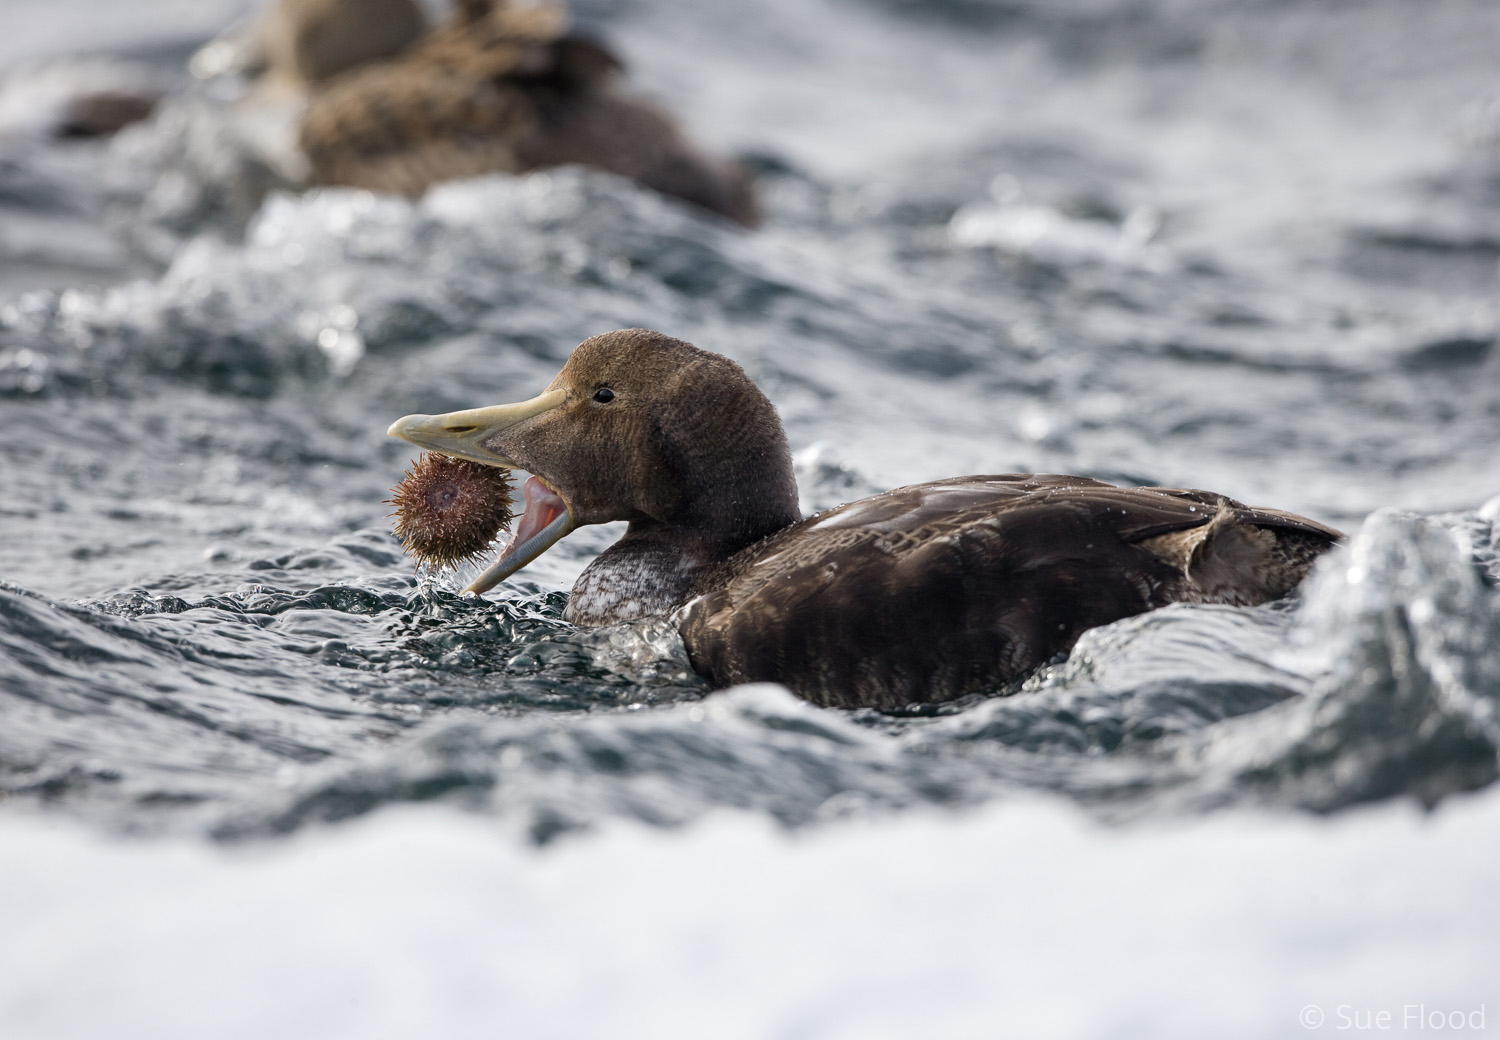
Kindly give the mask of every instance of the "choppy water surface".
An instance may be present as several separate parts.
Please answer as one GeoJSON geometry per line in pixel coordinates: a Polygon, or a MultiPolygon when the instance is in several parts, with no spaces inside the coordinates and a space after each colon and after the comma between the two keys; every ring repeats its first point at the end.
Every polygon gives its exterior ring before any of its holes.
{"type": "MultiPolygon", "coordinates": [[[[7,801],[131,830],[242,837],[290,832],[401,802],[445,801],[490,814],[536,842],[617,817],[674,825],[732,806],[795,825],[1036,791],[1063,795],[1112,820],[1247,804],[1323,812],[1405,795],[1429,805],[1494,780],[1500,748],[1500,645],[1495,590],[1500,491],[1500,367],[1496,299],[1500,238],[1500,27],[1487,3],[769,3],[745,7],[646,1],[581,5],[583,19],[621,45],[641,86],[665,99],[708,144],[752,157],[768,221],[749,233],[607,175],[577,169],[447,184],[417,203],[344,190],[262,197],[223,121],[229,87],[191,83],[178,69],[191,42],[160,32],[123,55],[177,84],[158,117],[106,144],[0,141],[0,790],[7,801]],[[808,510],[907,482],[972,472],[1051,471],[1216,490],[1328,520],[1353,534],[1296,600],[1250,610],[1181,606],[1100,629],[1009,694],[901,716],[812,709],[772,686],[708,694],[663,624],[586,632],[560,622],[564,590],[615,530],[583,530],[482,603],[457,597],[461,575],[419,583],[388,532],[383,501],[410,455],[383,432],[393,417],[530,397],[588,334],[648,326],[738,358],[777,404],[792,440],[808,510]]],[[[61,51],[67,19],[34,17],[37,51],[61,51]]]]}
{"type": "Polygon", "coordinates": [[[601,173],[572,169],[443,185],[416,203],[350,191],[276,192],[235,114],[236,85],[184,74],[192,48],[244,9],[233,2],[13,0],[0,44],[0,841],[0,1031],[7,1036],[705,1036],[1284,1037],[1345,1015],[1492,1014],[1500,906],[1493,883],[1500,742],[1500,72],[1500,20],[1487,0],[1280,3],[1273,0],[775,0],[737,5],[668,0],[591,0],[576,9],[705,145],[753,164],[767,221],[750,233],[601,173]],[[904,715],[813,709],[774,685],[708,692],[664,622],[582,631],[560,621],[571,580],[619,531],[581,530],[483,601],[458,597],[465,573],[419,580],[390,535],[384,502],[411,452],[383,434],[392,418],[530,397],[587,335],[650,326],[738,358],[781,410],[809,512],[896,485],[960,474],[1037,470],[1207,489],[1308,514],[1351,533],[1294,599],[1253,609],[1178,606],[1102,628],[1014,688],[904,715]],[[121,75],[170,88],[155,119],[103,143],[47,141],[29,133],[59,82],[121,75]]]}

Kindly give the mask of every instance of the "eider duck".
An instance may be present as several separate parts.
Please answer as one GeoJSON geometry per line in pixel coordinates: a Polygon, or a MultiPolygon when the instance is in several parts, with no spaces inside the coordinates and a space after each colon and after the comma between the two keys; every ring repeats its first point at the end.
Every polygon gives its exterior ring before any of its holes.
{"type": "Polygon", "coordinates": [[[311,100],[346,74],[393,58],[428,34],[429,26],[419,0],[275,0],[256,20],[235,24],[195,52],[188,64],[191,74],[206,81],[222,76],[245,77],[250,88],[220,115],[227,117],[228,141],[249,160],[236,187],[237,207],[253,213],[271,185],[299,191],[319,182],[298,138],[311,100]]]}
{"type": "Polygon", "coordinates": [[[735,362],[656,332],[636,329],[598,335],[580,344],[545,392],[526,402],[435,415],[409,415],[393,423],[388,434],[444,454],[528,472],[525,513],[503,554],[465,590],[479,595],[528,563],[577,526],[627,520],[625,535],[588,565],[575,583],[564,617],[580,625],[601,625],[661,614],[675,620],[694,668],[716,687],[773,680],[820,706],[883,708],[948,700],[1011,680],[1071,647],[1084,630],[1175,602],[1253,605],[1282,597],[1302,580],[1315,558],[1343,536],[1337,530],[1287,512],[1249,507],[1209,491],[1120,487],[1081,477],[1025,474],[967,476],[903,487],[802,519],[787,440],[773,406],[735,362]]]}
{"type": "Polygon", "coordinates": [[[108,136],[131,124],[148,118],[164,94],[164,86],[148,68],[106,58],[74,58],[18,68],[0,75],[0,139],[92,138],[108,136]]]}
{"type": "Polygon", "coordinates": [[[517,173],[575,162],[601,168],[750,226],[758,221],[748,178],[739,167],[701,156],[666,113],[617,89],[622,62],[598,43],[568,31],[566,10],[558,5],[511,7],[506,0],[461,0],[452,22],[420,37],[420,14],[409,0],[379,0],[388,17],[350,32],[332,33],[336,13],[363,15],[365,11],[351,0],[283,0],[273,21],[271,65],[296,69],[312,85],[298,135],[315,183],[349,186],[416,197],[437,182],[495,172],[517,173]],[[380,58],[400,47],[398,54],[376,61],[353,60],[367,53],[380,58]],[[379,27],[380,39],[356,43],[379,27]]]}

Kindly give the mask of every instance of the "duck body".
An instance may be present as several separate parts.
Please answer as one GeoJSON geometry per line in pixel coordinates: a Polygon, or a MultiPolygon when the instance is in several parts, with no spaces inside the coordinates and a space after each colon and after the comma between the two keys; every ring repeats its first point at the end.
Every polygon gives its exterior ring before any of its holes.
{"type": "Polygon", "coordinates": [[[1070,647],[1088,629],[1175,602],[1253,605],[1284,596],[1300,582],[1316,557],[1341,538],[1340,532],[1291,513],[1249,507],[1209,491],[1120,487],[1081,477],[1017,474],[960,477],[903,487],[801,519],[788,446],[774,409],[734,361],[647,330],[627,330],[585,340],[547,391],[523,404],[400,419],[389,432],[433,450],[528,471],[526,513],[509,548],[469,589],[485,592],[577,525],[628,520],[627,534],[588,565],[576,583],[565,616],[579,625],[610,624],[653,615],[673,617],[695,669],[717,688],[748,681],[775,681],[821,706],[885,708],[947,700],[1008,682],[1070,647]]]}
{"type": "MultiPolygon", "coordinates": [[[[503,0],[465,2],[455,21],[419,38],[389,58],[352,66],[314,86],[302,119],[299,140],[317,182],[415,196],[441,181],[495,172],[517,173],[576,162],[629,177],[648,187],[753,226],[757,218],[747,176],[733,164],[716,161],[697,151],[667,114],[617,88],[622,63],[599,43],[568,31],[566,11],[558,6],[513,7],[503,0]]],[[[348,4],[350,0],[320,0],[324,4],[348,4]]]]}
{"type": "Polygon", "coordinates": [[[1209,492],[1159,488],[1123,488],[1071,475],[1005,474],[961,477],[896,489],[810,517],[724,562],[680,613],[679,626],[695,668],[718,687],[753,681],[782,681],[808,700],[825,706],[894,708],[916,701],[944,701],[1015,679],[1071,647],[1085,630],[1176,602],[1254,605],[1284,596],[1301,581],[1312,561],[1338,537],[1336,532],[1291,514],[1253,509],[1209,492]]]}

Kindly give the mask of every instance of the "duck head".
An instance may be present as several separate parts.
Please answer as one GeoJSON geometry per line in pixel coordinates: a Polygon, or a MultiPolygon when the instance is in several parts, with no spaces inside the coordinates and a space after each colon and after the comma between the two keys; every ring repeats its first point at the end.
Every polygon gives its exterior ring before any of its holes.
{"type": "Polygon", "coordinates": [[[481,594],[526,565],[577,526],[627,520],[631,526],[613,552],[631,542],[676,540],[702,558],[721,559],[799,519],[796,486],[785,435],[772,405],[734,361],[650,330],[630,329],[592,337],[577,347],[560,373],[541,394],[527,401],[435,415],[409,415],[391,424],[388,434],[440,453],[527,472],[525,513],[505,551],[464,591],[481,594]]]}

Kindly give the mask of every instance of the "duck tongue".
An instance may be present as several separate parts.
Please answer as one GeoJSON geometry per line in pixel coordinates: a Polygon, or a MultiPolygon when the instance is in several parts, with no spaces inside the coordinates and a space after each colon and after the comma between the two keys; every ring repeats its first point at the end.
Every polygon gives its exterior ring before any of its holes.
{"type": "Polygon", "coordinates": [[[496,561],[463,590],[467,593],[482,594],[531,562],[573,529],[572,518],[562,497],[534,474],[524,484],[525,511],[517,524],[511,539],[496,561]]]}

